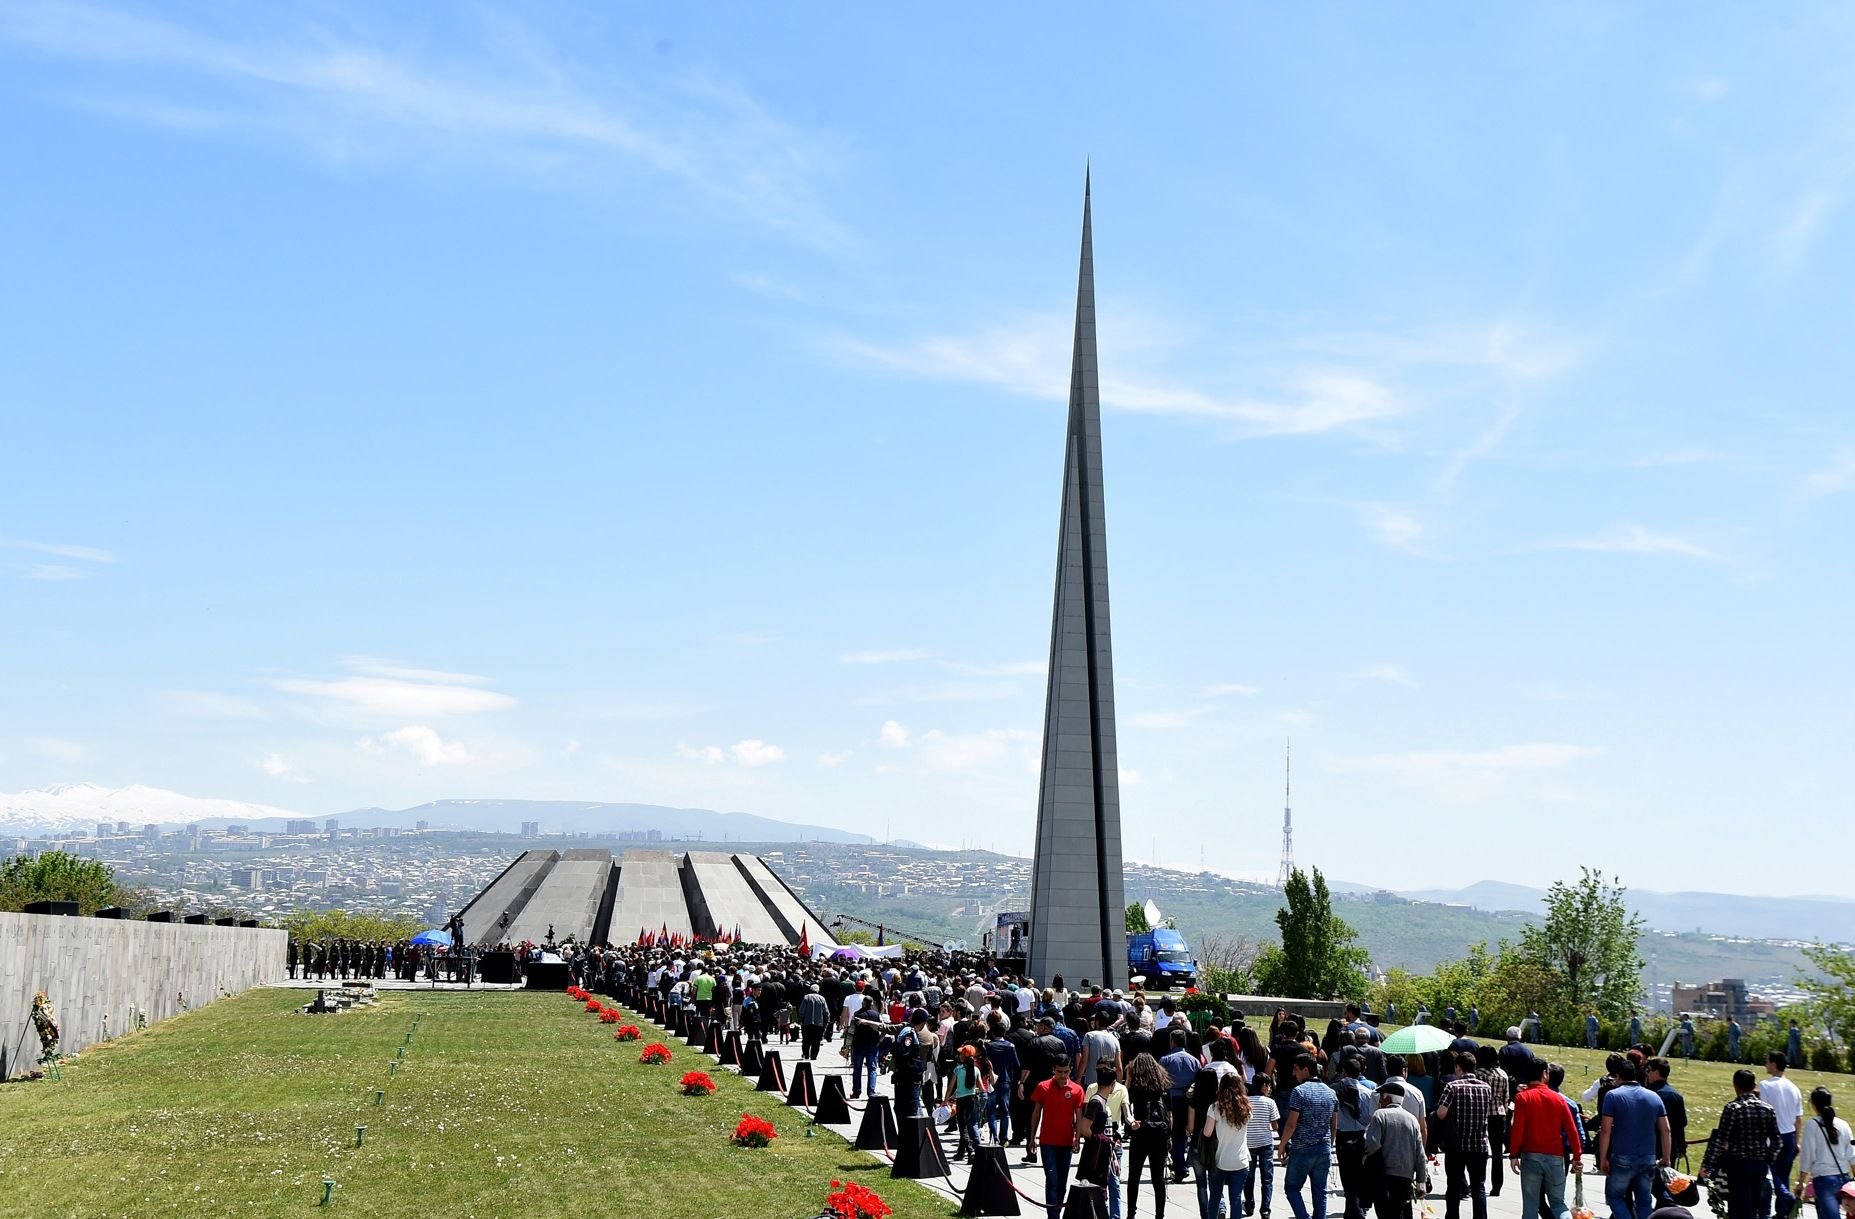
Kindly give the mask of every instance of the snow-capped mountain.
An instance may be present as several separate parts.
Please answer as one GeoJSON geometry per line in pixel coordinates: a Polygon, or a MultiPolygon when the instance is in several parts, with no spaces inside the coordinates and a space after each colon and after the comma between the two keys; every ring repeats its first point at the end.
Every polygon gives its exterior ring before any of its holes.
{"type": "Polygon", "coordinates": [[[100,823],[128,822],[138,830],[145,824],[180,825],[217,818],[244,820],[299,817],[298,813],[271,806],[222,799],[194,797],[141,785],[110,789],[93,783],[60,784],[13,794],[0,793],[0,833],[19,836],[91,831],[100,823]]]}

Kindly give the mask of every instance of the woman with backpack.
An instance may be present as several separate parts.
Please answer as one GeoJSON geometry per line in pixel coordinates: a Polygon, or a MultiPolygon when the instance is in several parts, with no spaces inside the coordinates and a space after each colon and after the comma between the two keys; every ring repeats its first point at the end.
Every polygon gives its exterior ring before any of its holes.
{"type": "Polygon", "coordinates": [[[1127,1126],[1130,1132],[1127,1186],[1127,1214],[1130,1219],[1136,1214],[1142,1165],[1150,1165],[1156,1219],[1164,1219],[1166,1202],[1166,1170],[1171,1134],[1170,1076],[1150,1053],[1142,1053],[1133,1058],[1127,1070],[1128,1116],[1127,1126]]]}
{"type": "Polygon", "coordinates": [[[1231,1072],[1220,1079],[1216,1099],[1207,1115],[1205,1137],[1212,1146],[1209,1198],[1214,1214],[1221,1201],[1226,1202],[1228,1216],[1242,1215],[1244,1186],[1252,1164],[1248,1141],[1248,1131],[1252,1110],[1246,1089],[1239,1074],[1231,1072]]]}
{"type": "Polygon", "coordinates": [[[1855,1138],[1847,1121],[1836,1116],[1831,1092],[1820,1086],[1811,1091],[1809,1099],[1815,1114],[1814,1120],[1805,1123],[1799,1145],[1797,1194],[1801,1197],[1806,1183],[1811,1183],[1818,1219],[1838,1219],[1838,1194],[1851,1178],[1851,1155],[1855,1148],[1855,1138]]]}
{"type": "Polygon", "coordinates": [[[980,1142],[978,1130],[981,1078],[976,1047],[962,1044],[955,1053],[955,1062],[949,1079],[950,1093],[954,1106],[958,1132],[958,1143],[952,1158],[956,1162],[976,1155],[980,1142]]]}

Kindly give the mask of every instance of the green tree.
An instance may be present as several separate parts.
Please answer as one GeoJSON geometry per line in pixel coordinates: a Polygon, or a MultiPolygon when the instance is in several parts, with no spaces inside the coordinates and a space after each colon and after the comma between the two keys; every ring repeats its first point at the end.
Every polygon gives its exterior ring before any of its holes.
{"type": "Polygon", "coordinates": [[[47,900],[78,902],[80,913],[89,915],[100,909],[111,906],[138,907],[142,902],[141,894],[116,882],[113,870],[101,862],[53,850],[31,857],[17,856],[0,865],[0,911],[20,911],[30,903],[47,900]]]}
{"type": "Polygon", "coordinates": [[[1822,977],[1799,977],[1799,985],[1809,997],[1807,1012],[1845,1042],[1855,1040],[1855,956],[1842,948],[1818,942],[1802,951],[1822,977]]]}
{"type": "Polygon", "coordinates": [[[1641,975],[1644,963],[1637,949],[1644,922],[1625,904],[1626,889],[1619,880],[1585,867],[1574,886],[1556,880],[1547,893],[1545,922],[1523,929],[1518,953],[1525,962],[1551,971],[1558,979],[1556,1006],[1575,1014],[1594,1009],[1613,1018],[1624,1015],[1641,994],[1641,975]]]}
{"type": "Polygon", "coordinates": [[[1368,983],[1364,972],[1369,954],[1355,943],[1355,929],[1333,913],[1331,895],[1326,882],[1318,867],[1309,875],[1296,868],[1283,891],[1287,905],[1275,914],[1281,945],[1268,947],[1258,956],[1255,968],[1257,984],[1264,993],[1295,998],[1326,999],[1364,996],[1368,983]]]}
{"type": "Polygon", "coordinates": [[[408,916],[389,916],[351,912],[338,909],[322,910],[297,910],[283,917],[279,922],[296,940],[323,942],[338,940],[393,943],[411,937],[424,929],[424,924],[408,916]]]}
{"type": "Polygon", "coordinates": [[[1129,933],[1143,933],[1152,930],[1145,915],[1143,903],[1128,903],[1125,912],[1125,930],[1129,933]]]}

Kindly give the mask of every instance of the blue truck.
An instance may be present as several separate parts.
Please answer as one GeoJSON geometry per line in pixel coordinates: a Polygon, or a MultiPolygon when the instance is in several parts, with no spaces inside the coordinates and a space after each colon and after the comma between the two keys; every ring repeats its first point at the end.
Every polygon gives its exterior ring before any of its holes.
{"type": "Polygon", "coordinates": [[[1128,971],[1130,977],[1144,976],[1144,989],[1160,991],[1193,986],[1196,982],[1197,966],[1187,941],[1178,931],[1167,927],[1127,935],[1128,971]]]}

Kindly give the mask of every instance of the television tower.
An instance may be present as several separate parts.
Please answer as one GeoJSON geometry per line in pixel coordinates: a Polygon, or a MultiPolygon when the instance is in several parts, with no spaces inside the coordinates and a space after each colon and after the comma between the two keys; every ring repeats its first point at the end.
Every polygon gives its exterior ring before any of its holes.
{"type": "Polygon", "coordinates": [[[1282,852],[1277,886],[1285,889],[1294,868],[1292,839],[1293,835],[1291,791],[1292,773],[1292,741],[1285,744],[1285,797],[1282,852]]]}

